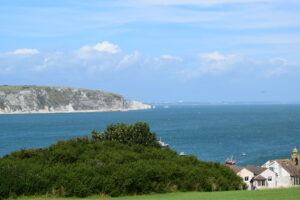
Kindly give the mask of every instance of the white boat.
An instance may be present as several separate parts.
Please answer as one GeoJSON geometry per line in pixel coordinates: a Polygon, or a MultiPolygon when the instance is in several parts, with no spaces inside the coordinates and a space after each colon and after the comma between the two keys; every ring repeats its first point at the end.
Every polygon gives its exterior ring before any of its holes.
{"type": "Polygon", "coordinates": [[[188,154],[183,153],[185,152],[180,152],[179,155],[182,156],[186,156],[188,154]]]}
{"type": "Polygon", "coordinates": [[[169,145],[165,143],[161,140],[161,137],[159,141],[158,140],[159,145],[163,148],[170,146],[169,145]]]}

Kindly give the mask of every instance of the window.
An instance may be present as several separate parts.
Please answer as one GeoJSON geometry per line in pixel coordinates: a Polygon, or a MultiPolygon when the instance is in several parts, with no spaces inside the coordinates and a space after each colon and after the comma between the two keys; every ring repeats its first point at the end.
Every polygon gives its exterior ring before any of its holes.
{"type": "Polygon", "coordinates": [[[272,181],[272,176],[269,176],[268,179],[268,181],[272,181]]]}
{"type": "Polygon", "coordinates": [[[272,167],[268,168],[272,171],[274,171],[274,167],[272,167]]]}
{"type": "Polygon", "coordinates": [[[245,177],[244,178],[245,181],[249,181],[249,177],[247,176],[245,177]]]}
{"type": "Polygon", "coordinates": [[[294,184],[295,185],[299,185],[300,183],[300,181],[298,177],[293,177],[292,180],[294,184]]]}
{"type": "Polygon", "coordinates": [[[259,187],[260,186],[265,186],[265,181],[257,181],[259,187]]]}
{"type": "Polygon", "coordinates": [[[257,181],[259,187],[260,185],[261,187],[261,181],[257,181]]]}

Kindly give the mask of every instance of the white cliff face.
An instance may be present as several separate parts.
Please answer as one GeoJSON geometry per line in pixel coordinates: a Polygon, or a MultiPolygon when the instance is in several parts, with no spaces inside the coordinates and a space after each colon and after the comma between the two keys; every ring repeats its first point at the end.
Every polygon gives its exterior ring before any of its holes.
{"type": "Polygon", "coordinates": [[[151,109],[151,106],[146,104],[140,103],[142,102],[134,101],[126,100],[125,103],[125,108],[131,110],[138,110],[151,109]]]}
{"type": "Polygon", "coordinates": [[[83,89],[60,87],[48,87],[26,86],[0,86],[0,114],[19,113],[45,113],[68,112],[90,112],[113,111],[121,111],[145,109],[151,108],[151,106],[135,101],[125,100],[121,95],[100,91],[83,89]]]}

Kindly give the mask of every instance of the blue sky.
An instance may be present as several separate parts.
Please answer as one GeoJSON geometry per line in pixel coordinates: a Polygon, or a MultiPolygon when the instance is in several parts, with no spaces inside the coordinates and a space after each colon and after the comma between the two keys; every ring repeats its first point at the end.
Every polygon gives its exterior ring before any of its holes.
{"type": "Polygon", "coordinates": [[[300,102],[300,1],[296,0],[149,0],[119,0],[101,1],[89,0],[85,1],[73,0],[46,1],[34,0],[1,0],[0,9],[0,84],[25,84],[66,86],[104,90],[122,94],[127,98],[149,102],[180,101],[259,101],[300,102]]]}

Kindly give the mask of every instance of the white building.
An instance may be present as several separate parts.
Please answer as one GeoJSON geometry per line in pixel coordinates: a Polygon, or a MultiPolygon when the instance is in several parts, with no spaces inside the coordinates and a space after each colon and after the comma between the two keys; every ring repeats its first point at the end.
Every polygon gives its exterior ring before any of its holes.
{"type": "Polygon", "coordinates": [[[300,155],[297,148],[294,148],[291,155],[290,159],[270,160],[265,163],[261,167],[252,165],[245,167],[234,166],[234,165],[229,166],[238,176],[242,177],[243,181],[248,185],[248,189],[255,189],[272,188],[283,187],[300,186],[300,155]]]}
{"type": "Polygon", "coordinates": [[[251,180],[250,180],[253,184],[254,188],[257,189],[269,188],[273,188],[277,187],[276,184],[276,173],[271,170],[267,168],[262,167],[253,165],[248,165],[250,166],[244,167],[253,173],[254,175],[252,182],[251,180]]]}
{"type": "Polygon", "coordinates": [[[276,173],[276,183],[277,187],[288,187],[293,186],[300,185],[300,181],[299,176],[300,175],[299,170],[290,160],[286,159],[281,159],[283,160],[272,160],[268,161],[264,164],[261,166],[268,168],[276,173]]]}
{"type": "Polygon", "coordinates": [[[233,165],[232,165],[230,166],[229,166],[235,173],[243,179],[244,183],[246,183],[248,187],[248,190],[262,189],[265,188],[275,188],[276,186],[276,174],[272,171],[270,169],[252,165],[245,167],[241,167],[233,165]]]}
{"type": "Polygon", "coordinates": [[[251,190],[251,185],[250,181],[254,176],[254,174],[250,171],[247,169],[246,168],[233,165],[229,165],[230,168],[239,176],[243,179],[244,183],[246,183],[248,187],[248,188],[246,189],[251,190]]]}

